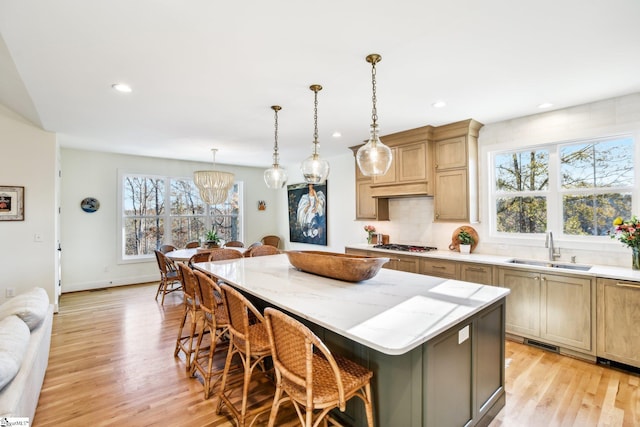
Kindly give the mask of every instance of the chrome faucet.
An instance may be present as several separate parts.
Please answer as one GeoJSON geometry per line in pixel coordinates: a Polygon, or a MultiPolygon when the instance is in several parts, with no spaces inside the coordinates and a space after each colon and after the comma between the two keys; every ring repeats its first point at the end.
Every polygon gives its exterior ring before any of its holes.
{"type": "Polygon", "coordinates": [[[554,247],[553,236],[553,235],[551,231],[549,231],[546,236],[545,247],[549,249],[549,261],[555,261],[555,260],[560,258],[560,254],[559,247],[557,251],[554,247]]]}

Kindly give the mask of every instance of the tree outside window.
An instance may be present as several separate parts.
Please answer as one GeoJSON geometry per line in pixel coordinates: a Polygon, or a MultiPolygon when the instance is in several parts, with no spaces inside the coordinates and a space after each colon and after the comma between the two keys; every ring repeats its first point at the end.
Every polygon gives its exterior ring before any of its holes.
{"type": "Polygon", "coordinates": [[[631,217],[634,169],[633,155],[634,143],[630,136],[552,145],[539,148],[494,154],[494,199],[496,231],[507,233],[545,233],[549,222],[562,224],[564,235],[587,236],[602,236],[608,234],[613,220],[616,216],[631,217]],[[557,168],[550,168],[550,155],[557,157],[557,168]],[[549,204],[550,199],[558,202],[549,204]],[[552,187],[549,183],[559,183],[552,187]]]}
{"type": "Polygon", "coordinates": [[[204,234],[214,226],[223,241],[242,240],[241,225],[240,183],[235,183],[226,202],[220,205],[210,206],[203,202],[196,187],[191,179],[186,179],[163,177],[153,177],[137,175],[125,175],[122,179],[122,199],[123,259],[152,256],[155,250],[163,244],[171,244],[177,247],[184,247],[188,241],[202,241],[204,234]]]}

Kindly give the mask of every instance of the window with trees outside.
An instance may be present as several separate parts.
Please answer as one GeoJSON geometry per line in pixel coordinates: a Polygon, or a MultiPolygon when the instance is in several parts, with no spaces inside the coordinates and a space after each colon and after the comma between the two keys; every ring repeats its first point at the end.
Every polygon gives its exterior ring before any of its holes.
{"type": "Polygon", "coordinates": [[[236,182],[229,192],[229,196],[224,204],[211,206],[202,201],[198,190],[191,179],[128,174],[121,176],[121,200],[122,260],[132,260],[142,258],[152,258],[155,250],[164,244],[170,244],[182,249],[187,242],[197,240],[201,241],[208,230],[215,228],[222,241],[242,240],[241,232],[242,228],[241,183],[236,182]]]}
{"type": "Polygon", "coordinates": [[[492,154],[494,177],[492,196],[494,231],[501,233],[545,233],[551,223],[567,236],[606,236],[611,229],[615,217],[629,218],[632,213],[632,200],[634,181],[634,140],[628,136],[549,145],[506,152],[496,152],[492,154]]]}

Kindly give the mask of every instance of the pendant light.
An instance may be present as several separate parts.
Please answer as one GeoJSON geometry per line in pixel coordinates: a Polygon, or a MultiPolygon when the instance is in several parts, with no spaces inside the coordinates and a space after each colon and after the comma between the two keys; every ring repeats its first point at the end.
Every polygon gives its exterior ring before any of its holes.
{"type": "Polygon", "coordinates": [[[273,189],[278,189],[284,187],[288,178],[286,170],[279,165],[278,146],[278,111],[280,111],[282,107],[275,105],[271,107],[275,114],[275,137],[273,159],[272,167],[268,169],[264,172],[264,180],[268,188],[273,189]]]}
{"type": "Polygon", "coordinates": [[[381,61],[381,56],[377,54],[371,54],[366,57],[366,61],[372,65],[372,123],[370,127],[370,140],[358,150],[356,154],[357,165],[364,176],[378,176],[386,174],[390,167],[392,159],[392,153],[390,148],[382,143],[378,136],[377,113],[376,104],[377,100],[376,93],[376,64],[381,61]]]}
{"type": "Polygon", "coordinates": [[[314,146],[312,155],[303,161],[300,168],[303,174],[305,181],[310,184],[322,184],[327,179],[329,172],[329,163],[325,160],[320,158],[318,152],[318,136],[317,113],[317,108],[318,104],[317,97],[318,91],[322,90],[322,85],[315,84],[310,86],[310,88],[314,93],[314,146]]]}
{"type": "Polygon", "coordinates": [[[214,170],[203,170],[194,172],[194,182],[199,190],[201,199],[210,205],[214,205],[223,204],[227,199],[228,193],[234,182],[234,173],[218,171],[215,170],[215,156],[218,149],[212,149],[213,157],[213,166],[214,170]]]}

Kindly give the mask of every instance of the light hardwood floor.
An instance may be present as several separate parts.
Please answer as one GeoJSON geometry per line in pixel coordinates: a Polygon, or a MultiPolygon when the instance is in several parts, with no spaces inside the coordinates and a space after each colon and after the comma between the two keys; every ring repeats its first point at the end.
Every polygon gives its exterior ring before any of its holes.
{"type": "MultiPolygon", "coordinates": [[[[182,297],[176,293],[166,296],[164,307],[154,301],[156,283],[63,294],[60,300],[60,312],[55,315],[49,363],[33,426],[161,426],[233,426],[228,417],[215,415],[216,398],[203,400],[201,382],[186,375],[184,361],[172,356],[182,309],[182,297]]],[[[640,378],[635,375],[569,358],[512,342],[507,342],[506,406],[492,423],[491,427],[514,426],[640,426],[640,378]]],[[[279,422],[281,426],[296,425],[292,415],[285,411],[279,422]]]]}

